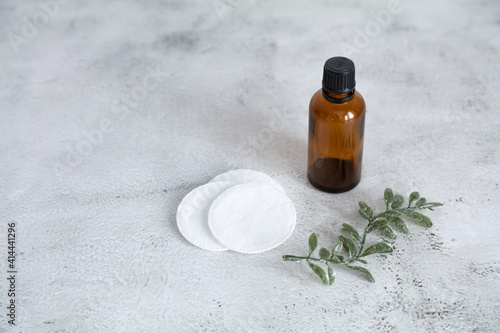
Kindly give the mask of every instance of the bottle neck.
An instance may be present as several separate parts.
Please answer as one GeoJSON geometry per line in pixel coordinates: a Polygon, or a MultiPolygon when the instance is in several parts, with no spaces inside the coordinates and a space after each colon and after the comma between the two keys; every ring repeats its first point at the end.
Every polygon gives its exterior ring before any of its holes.
{"type": "Polygon", "coordinates": [[[332,103],[338,104],[342,104],[346,103],[350,101],[354,98],[355,94],[355,89],[354,89],[350,92],[343,94],[337,94],[329,92],[327,92],[323,87],[322,92],[322,94],[325,99],[332,103]]]}

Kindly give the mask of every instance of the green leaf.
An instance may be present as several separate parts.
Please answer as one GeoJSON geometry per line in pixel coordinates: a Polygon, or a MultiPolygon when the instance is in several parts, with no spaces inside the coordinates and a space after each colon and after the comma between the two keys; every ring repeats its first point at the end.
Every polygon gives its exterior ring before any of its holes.
{"type": "Polygon", "coordinates": [[[424,205],[418,208],[425,209],[433,210],[433,206],[434,207],[444,206],[443,205],[442,203],[434,202],[429,202],[424,205]]]}
{"type": "Polygon", "coordinates": [[[335,273],[329,265],[328,267],[328,273],[329,285],[332,285],[334,283],[335,279],[335,275],[336,275],[335,273]]]}
{"type": "Polygon", "coordinates": [[[415,205],[417,206],[415,207],[421,208],[421,206],[423,206],[426,202],[426,198],[423,197],[421,198],[417,201],[415,205]]]}
{"type": "Polygon", "coordinates": [[[362,267],[358,266],[353,266],[347,265],[345,266],[353,270],[355,270],[360,272],[371,282],[375,282],[375,280],[370,272],[366,269],[362,267]]]}
{"type": "Polygon", "coordinates": [[[410,207],[413,203],[414,202],[418,200],[419,198],[419,192],[415,192],[417,191],[413,192],[412,192],[409,197],[409,206],[407,207],[410,207]]]}
{"type": "Polygon", "coordinates": [[[367,204],[363,202],[359,202],[360,209],[359,212],[362,218],[369,220],[373,215],[373,211],[367,204]]]}
{"type": "Polygon", "coordinates": [[[401,216],[401,213],[395,210],[390,210],[385,212],[384,212],[378,215],[378,218],[382,218],[397,217],[401,216]]]}
{"type": "Polygon", "coordinates": [[[348,252],[350,257],[354,257],[356,253],[356,247],[352,240],[349,239],[343,236],[338,236],[344,245],[346,252],[348,252]]]}
{"type": "Polygon", "coordinates": [[[356,261],[360,262],[364,264],[367,264],[367,261],[366,260],[357,258],[356,261]]]}
{"type": "Polygon", "coordinates": [[[392,208],[395,209],[401,207],[403,205],[404,199],[401,195],[398,194],[394,196],[394,200],[391,205],[392,208]]]}
{"type": "Polygon", "coordinates": [[[429,202],[425,204],[425,206],[429,206],[436,207],[445,205],[443,203],[435,202],[429,202]]]}
{"type": "Polygon", "coordinates": [[[420,213],[410,209],[401,209],[400,211],[409,217],[413,219],[423,226],[427,228],[429,228],[433,225],[430,219],[426,216],[420,213]]]}
{"type": "Polygon", "coordinates": [[[383,242],[374,245],[366,249],[361,256],[362,257],[377,253],[391,253],[393,252],[393,248],[390,244],[383,242]]]}
{"type": "Polygon", "coordinates": [[[385,226],[379,229],[381,232],[382,233],[388,237],[394,240],[397,238],[397,235],[395,231],[389,226],[385,226]]]}
{"type": "Polygon", "coordinates": [[[341,242],[340,242],[333,248],[332,253],[332,257],[341,253],[343,247],[343,243],[341,242]]]}
{"type": "Polygon", "coordinates": [[[321,248],[319,252],[319,257],[322,259],[329,259],[330,255],[330,251],[325,248],[321,248]]]}
{"type": "Polygon", "coordinates": [[[384,194],[384,200],[387,207],[394,201],[394,195],[392,189],[388,188],[386,188],[384,194]]]}
{"type": "Polygon", "coordinates": [[[407,233],[409,232],[408,228],[406,224],[400,217],[396,216],[388,216],[387,219],[390,223],[398,227],[402,232],[407,233]]]}
{"type": "Polygon", "coordinates": [[[324,284],[325,284],[329,285],[329,281],[328,277],[325,272],[324,269],[319,266],[312,263],[309,263],[310,268],[311,268],[316,275],[320,277],[324,284]]]}
{"type": "Polygon", "coordinates": [[[316,250],[318,242],[317,236],[314,232],[309,238],[309,255],[310,255],[316,250]]]}
{"type": "Polygon", "coordinates": [[[346,223],[343,223],[342,225],[344,230],[351,234],[354,239],[355,239],[360,243],[361,243],[361,239],[359,235],[359,234],[355,228],[350,225],[346,223]]]}
{"type": "Polygon", "coordinates": [[[369,233],[373,231],[388,225],[388,222],[389,221],[381,219],[383,220],[377,220],[371,224],[369,226],[367,229],[367,233],[369,233]]]}
{"type": "Polygon", "coordinates": [[[332,258],[328,259],[324,259],[326,260],[330,263],[336,264],[340,264],[341,262],[342,261],[332,258]]]}

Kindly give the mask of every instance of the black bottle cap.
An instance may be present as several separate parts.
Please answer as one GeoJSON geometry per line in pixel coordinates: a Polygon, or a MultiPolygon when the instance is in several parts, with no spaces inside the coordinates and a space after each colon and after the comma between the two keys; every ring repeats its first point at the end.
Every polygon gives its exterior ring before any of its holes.
{"type": "Polygon", "coordinates": [[[324,90],[328,93],[341,94],[351,93],[355,87],[355,68],[354,64],[350,59],[343,57],[334,57],[329,59],[325,62],[322,85],[324,90]]]}

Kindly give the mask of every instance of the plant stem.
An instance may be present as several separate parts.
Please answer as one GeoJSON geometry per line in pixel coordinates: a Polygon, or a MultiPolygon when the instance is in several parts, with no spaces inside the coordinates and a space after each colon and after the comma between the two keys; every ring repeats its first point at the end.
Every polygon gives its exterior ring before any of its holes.
{"type": "Polygon", "coordinates": [[[358,253],[356,256],[356,258],[360,258],[359,257],[362,253],[366,239],[368,229],[370,226],[372,222],[372,220],[370,220],[367,226],[368,227],[365,227],[362,239],[361,238],[360,247],[358,253]]]}
{"type": "Polygon", "coordinates": [[[285,261],[306,261],[308,262],[313,261],[320,262],[326,264],[345,264],[344,262],[339,260],[333,259],[328,259],[314,258],[309,256],[305,257],[301,256],[285,255],[283,257],[284,262],[285,261]]]}

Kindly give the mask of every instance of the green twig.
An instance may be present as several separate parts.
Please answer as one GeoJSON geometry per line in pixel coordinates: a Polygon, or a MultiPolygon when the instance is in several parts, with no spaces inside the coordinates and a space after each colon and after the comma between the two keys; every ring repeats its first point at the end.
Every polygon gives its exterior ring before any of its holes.
{"type": "Polygon", "coordinates": [[[394,195],[391,189],[387,188],[384,193],[384,198],[386,210],[374,216],[372,208],[363,202],[359,202],[359,215],[368,222],[364,229],[362,237],[360,237],[358,231],[352,226],[346,223],[343,224],[343,230],[347,232],[351,237],[339,236],[340,242],[333,248],[331,252],[325,248],[319,249],[319,258],[311,257],[317,248],[318,242],[317,236],[314,232],[309,238],[309,251],[307,256],[283,255],[283,261],[306,261],[315,274],[319,276],[324,283],[329,285],[333,284],[335,277],[335,273],[332,269],[331,265],[343,265],[348,268],[362,273],[369,281],[374,282],[374,278],[368,270],[360,266],[351,265],[356,262],[367,264],[367,262],[361,258],[374,254],[393,253],[393,246],[386,241],[375,244],[365,249],[365,244],[368,234],[374,231],[378,231],[390,239],[395,240],[397,235],[393,228],[395,227],[404,233],[408,233],[408,229],[406,224],[402,218],[403,214],[426,228],[433,226],[431,220],[426,216],[416,211],[430,209],[444,205],[437,202],[427,202],[425,198],[420,198],[419,192],[412,192],[409,197],[409,205],[405,208],[401,208],[405,199],[400,195],[394,195]],[[315,264],[313,262],[320,263],[326,265],[327,271],[315,264]],[[339,254],[346,253],[346,257],[339,254]],[[357,242],[359,248],[355,247],[357,242]]]}

